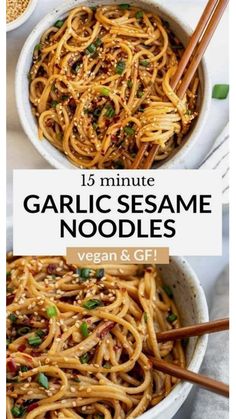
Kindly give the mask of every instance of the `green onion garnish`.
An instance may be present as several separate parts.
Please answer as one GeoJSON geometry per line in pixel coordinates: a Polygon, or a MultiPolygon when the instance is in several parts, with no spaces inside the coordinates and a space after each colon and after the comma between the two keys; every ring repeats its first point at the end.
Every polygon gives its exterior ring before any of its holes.
{"type": "Polygon", "coordinates": [[[102,42],[103,41],[99,38],[97,38],[94,43],[96,47],[97,47],[101,46],[102,42]]]}
{"type": "Polygon", "coordinates": [[[173,293],[171,288],[167,285],[163,285],[162,287],[165,292],[166,293],[168,297],[172,299],[173,297],[173,293]]]}
{"type": "Polygon", "coordinates": [[[106,362],[103,366],[103,368],[108,369],[112,368],[111,367],[111,364],[108,362],[106,362]]]}
{"type": "Polygon", "coordinates": [[[94,299],[90,299],[92,300],[87,300],[87,301],[83,303],[83,307],[89,310],[95,309],[96,308],[102,305],[102,302],[100,300],[94,299]]]}
{"type": "Polygon", "coordinates": [[[26,410],[22,407],[24,406],[18,406],[16,405],[12,407],[11,412],[14,418],[15,417],[22,417],[24,415],[25,411],[26,410]]]}
{"type": "Polygon", "coordinates": [[[144,92],[142,90],[138,90],[137,95],[138,98],[141,98],[143,96],[144,92]]]}
{"type": "Polygon", "coordinates": [[[169,323],[173,323],[177,318],[177,315],[173,313],[172,313],[167,316],[167,320],[169,323]]]}
{"type": "Polygon", "coordinates": [[[113,107],[110,105],[108,105],[106,109],[105,116],[109,118],[111,118],[115,115],[115,111],[113,107]]]}
{"type": "Polygon", "coordinates": [[[46,311],[47,312],[47,316],[50,318],[58,316],[57,315],[57,310],[55,306],[49,306],[46,311]]]}
{"type": "Polygon", "coordinates": [[[89,359],[89,355],[86,353],[79,357],[81,364],[83,364],[88,363],[89,359]]]}
{"type": "Polygon", "coordinates": [[[148,67],[149,65],[149,61],[147,60],[140,60],[140,65],[144,67],[148,67]]]}
{"type": "Polygon", "coordinates": [[[128,126],[124,127],[124,129],[125,133],[129,136],[133,136],[135,132],[135,130],[131,127],[128,126]]]}
{"type": "Polygon", "coordinates": [[[55,27],[60,28],[63,26],[64,22],[63,20],[57,20],[54,25],[55,27]]]}
{"type": "Polygon", "coordinates": [[[97,48],[95,44],[93,43],[89,45],[86,49],[86,54],[93,54],[95,53],[97,48]]]}
{"type": "Polygon", "coordinates": [[[37,381],[40,385],[46,389],[50,388],[49,387],[48,379],[46,375],[44,373],[40,372],[37,377],[37,381]]]}
{"type": "Polygon", "coordinates": [[[17,332],[19,336],[22,336],[28,334],[31,330],[31,328],[26,326],[24,327],[19,328],[17,332]]]}
{"type": "Polygon", "coordinates": [[[123,71],[124,73],[125,67],[125,61],[121,60],[117,63],[116,68],[116,73],[120,75],[122,75],[123,71]]]}
{"type": "Polygon", "coordinates": [[[133,82],[130,80],[128,80],[127,83],[128,88],[130,88],[131,89],[133,85],[133,82]]]}
{"type": "Polygon", "coordinates": [[[40,337],[40,338],[45,336],[45,332],[41,329],[38,329],[35,333],[36,335],[40,337]]]}
{"type": "Polygon", "coordinates": [[[213,87],[213,91],[212,96],[214,99],[226,99],[228,95],[229,91],[229,85],[227,84],[217,84],[213,87]]]}
{"type": "Polygon", "coordinates": [[[89,333],[87,324],[86,322],[82,322],[80,326],[80,329],[81,333],[85,338],[88,337],[89,333]]]}
{"type": "Polygon", "coordinates": [[[34,51],[40,51],[41,49],[41,44],[36,44],[34,48],[34,51]]]}
{"type": "Polygon", "coordinates": [[[120,4],[119,7],[121,10],[126,10],[130,9],[130,4],[120,4]]]}
{"type": "Polygon", "coordinates": [[[20,367],[20,371],[22,372],[26,372],[30,369],[25,365],[23,365],[20,367]]]}
{"type": "Polygon", "coordinates": [[[102,267],[102,269],[97,269],[95,275],[96,278],[99,279],[103,278],[105,273],[105,271],[102,267]]]}
{"type": "Polygon", "coordinates": [[[148,317],[146,311],[144,314],[144,319],[145,323],[147,323],[148,317]]]}
{"type": "Polygon", "coordinates": [[[13,313],[11,313],[8,317],[9,320],[13,323],[15,323],[17,320],[17,316],[13,313]]]}
{"type": "Polygon", "coordinates": [[[76,61],[72,66],[71,68],[73,73],[76,74],[77,74],[80,68],[82,63],[80,61],[76,61]]]}
{"type": "Polygon", "coordinates": [[[38,346],[42,343],[42,339],[39,336],[35,335],[34,336],[30,336],[28,339],[28,341],[29,345],[34,346],[38,346]]]}
{"type": "Polygon", "coordinates": [[[138,20],[142,18],[143,18],[143,11],[137,11],[135,15],[136,19],[138,19],[138,20]]]}
{"type": "Polygon", "coordinates": [[[81,278],[86,279],[87,279],[91,276],[91,272],[92,272],[90,268],[82,268],[81,271],[81,275],[80,273],[81,278]]]}
{"type": "Polygon", "coordinates": [[[105,96],[109,96],[110,92],[110,90],[108,88],[104,87],[102,87],[100,91],[101,95],[105,96]]]}
{"type": "Polygon", "coordinates": [[[55,109],[56,107],[59,103],[58,101],[54,100],[51,102],[51,107],[55,109]]]}

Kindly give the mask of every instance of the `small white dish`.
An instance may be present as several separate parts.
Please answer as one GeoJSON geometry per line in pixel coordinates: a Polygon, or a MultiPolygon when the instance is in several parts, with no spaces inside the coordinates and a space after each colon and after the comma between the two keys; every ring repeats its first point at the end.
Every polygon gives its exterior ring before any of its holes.
{"type": "MultiPolygon", "coordinates": [[[[38,44],[41,36],[54,22],[61,18],[65,18],[68,14],[68,11],[74,7],[85,4],[87,6],[93,6],[112,3],[117,4],[122,2],[119,0],[104,0],[101,2],[97,0],[90,0],[85,2],[84,0],[69,0],[61,6],[55,9],[41,20],[28,37],[24,45],[19,58],[16,73],[16,99],[18,111],[22,125],[28,137],[40,154],[54,167],[60,169],[75,169],[76,167],[68,160],[66,156],[45,140],[40,141],[38,137],[38,130],[36,121],[32,114],[31,107],[28,95],[29,84],[28,79],[28,73],[30,69],[32,61],[32,56],[35,45],[38,44]]],[[[201,134],[206,121],[210,105],[211,97],[211,88],[207,66],[203,57],[199,70],[201,86],[201,103],[199,107],[199,115],[191,130],[186,137],[181,147],[172,156],[162,163],[161,168],[165,168],[172,169],[183,165],[183,159],[190,150],[193,144],[195,144],[201,134]]],[[[128,3],[135,5],[158,14],[170,23],[171,28],[185,46],[192,33],[192,29],[187,26],[173,14],[168,11],[164,6],[159,4],[158,0],[135,0],[128,3]]]]}
{"type": "Polygon", "coordinates": [[[30,1],[25,11],[16,19],[6,24],[6,31],[8,32],[13,30],[19,27],[25,23],[27,21],[34,11],[38,2],[38,0],[30,0],[30,1]]]}

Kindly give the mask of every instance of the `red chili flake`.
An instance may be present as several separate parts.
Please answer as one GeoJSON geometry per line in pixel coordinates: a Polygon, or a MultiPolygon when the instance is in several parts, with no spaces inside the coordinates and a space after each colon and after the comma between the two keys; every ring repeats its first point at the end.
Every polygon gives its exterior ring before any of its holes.
{"type": "Polygon", "coordinates": [[[14,360],[11,357],[7,362],[7,370],[12,373],[13,373],[17,372],[17,368],[18,369],[16,364],[14,360]]]}
{"type": "Polygon", "coordinates": [[[49,264],[47,268],[47,272],[50,276],[51,275],[56,273],[56,270],[58,266],[57,264],[49,264]]]}
{"type": "Polygon", "coordinates": [[[105,326],[104,329],[100,332],[101,333],[97,335],[102,339],[114,328],[115,324],[114,322],[106,322],[108,323],[103,326],[105,326]]]}
{"type": "Polygon", "coordinates": [[[30,412],[39,406],[40,405],[36,402],[34,403],[33,403],[27,407],[26,411],[29,412],[30,412]]]}
{"type": "Polygon", "coordinates": [[[6,304],[9,305],[13,303],[15,296],[15,294],[11,294],[7,296],[6,299],[6,304]]]}
{"type": "Polygon", "coordinates": [[[19,346],[18,349],[19,352],[24,352],[26,348],[26,346],[27,345],[23,344],[19,346]]]}

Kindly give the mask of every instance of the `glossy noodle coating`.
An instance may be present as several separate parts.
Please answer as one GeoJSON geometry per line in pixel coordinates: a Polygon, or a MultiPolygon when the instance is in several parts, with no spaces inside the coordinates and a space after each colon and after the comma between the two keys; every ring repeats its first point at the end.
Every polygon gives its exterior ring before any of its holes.
{"type": "Polygon", "coordinates": [[[179,327],[180,323],[171,288],[163,284],[157,269],[151,266],[110,266],[106,268],[82,268],[67,265],[62,257],[27,257],[9,261],[7,270],[7,418],[22,417],[29,419],[38,418],[53,418],[65,417],[95,419],[133,419],[162,400],[171,391],[177,380],[158,371],[149,361],[149,355],[175,362],[180,366],[185,366],[185,354],[180,342],[157,343],[156,332],[179,327]]]}

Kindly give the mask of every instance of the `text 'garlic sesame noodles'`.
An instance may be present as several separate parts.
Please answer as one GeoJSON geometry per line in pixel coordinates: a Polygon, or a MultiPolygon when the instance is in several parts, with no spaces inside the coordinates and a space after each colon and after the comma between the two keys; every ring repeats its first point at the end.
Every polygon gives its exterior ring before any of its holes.
{"type": "Polygon", "coordinates": [[[74,165],[84,168],[130,168],[141,144],[145,142],[159,145],[155,160],[165,160],[181,144],[196,115],[196,103],[199,81],[197,75],[193,80],[186,94],[181,101],[169,84],[184,50],[183,46],[170,30],[169,25],[154,14],[126,4],[120,5],[108,5],[95,8],[80,6],[71,11],[66,19],[56,21],[42,36],[39,44],[35,46],[32,65],[29,76],[30,80],[30,98],[33,108],[33,112],[38,122],[40,138],[46,138],[51,144],[64,153],[74,165]]]}
{"type": "Polygon", "coordinates": [[[99,267],[94,268],[79,268],[74,265],[67,265],[63,257],[25,257],[8,260],[7,272],[7,418],[20,417],[29,419],[38,418],[46,418],[127,419],[135,418],[158,403],[169,394],[178,380],[159,371],[149,360],[149,356],[164,359],[185,367],[185,355],[181,341],[157,343],[156,332],[180,327],[179,316],[174,302],[171,288],[163,284],[156,267],[145,265],[108,266],[105,270],[99,267]]]}

